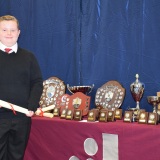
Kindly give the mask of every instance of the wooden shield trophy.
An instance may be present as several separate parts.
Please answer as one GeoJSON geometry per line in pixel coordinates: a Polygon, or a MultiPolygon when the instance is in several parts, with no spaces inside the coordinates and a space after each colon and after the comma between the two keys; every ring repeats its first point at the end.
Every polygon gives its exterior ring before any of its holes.
{"type": "Polygon", "coordinates": [[[82,114],[83,116],[87,115],[90,107],[90,98],[91,100],[90,96],[88,96],[84,94],[81,92],[76,92],[76,93],[70,96],[69,104],[69,108],[73,110],[77,109],[82,110],[82,114]]]}
{"type": "Polygon", "coordinates": [[[77,109],[82,111],[82,116],[83,116],[87,115],[90,107],[90,103],[91,97],[86,95],[89,94],[92,90],[94,86],[94,84],[91,86],[86,86],[88,85],[82,86],[69,86],[69,84],[67,84],[67,88],[72,95],[70,96],[69,107],[70,108],[77,110],[77,109]]]}
{"type": "Polygon", "coordinates": [[[52,105],[56,105],[57,100],[59,96],[62,96],[65,92],[65,88],[66,90],[64,82],[60,79],[56,77],[50,77],[50,78],[44,81],[43,84],[43,91],[41,96],[40,101],[39,103],[41,108],[42,108],[52,105]]]}
{"type": "Polygon", "coordinates": [[[121,105],[124,99],[125,95],[125,88],[123,88],[121,84],[117,81],[109,81],[103,85],[99,88],[97,90],[95,98],[95,104],[97,108],[102,109],[114,110],[120,108],[121,105]]]}

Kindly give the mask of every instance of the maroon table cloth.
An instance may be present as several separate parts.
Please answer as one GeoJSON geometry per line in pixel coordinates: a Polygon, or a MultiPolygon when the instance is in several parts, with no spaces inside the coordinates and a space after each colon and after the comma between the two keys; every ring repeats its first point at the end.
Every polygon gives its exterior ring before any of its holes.
{"type": "MultiPolygon", "coordinates": [[[[32,117],[32,124],[30,136],[26,151],[24,160],[72,160],[73,155],[74,156],[81,160],[93,159],[94,160],[149,160],[160,160],[160,125],[156,125],[138,124],[137,122],[131,123],[126,123],[121,120],[118,120],[114,122],[109,122],[105,123],[101,122],[82,122],[71,120],[60,119],[59,117],[50,118],[40,117],[32,117]],[[118,138],[118,151],[112,153],[107,157],[104,152],[109,150],[110,142],[103,139],[103,135],[116,135],[118,138]],[[98,149],[93,147],[94,154],[89,154],[86,150],[84,143],[87,138],[94,139],[97,145],[98,149]],[[114,157],[117,153],[119,158],[111,158],[110,155],[114,157]]],[[[112,152],[114,145],[113,145],[110,152],[112,152]]]]}

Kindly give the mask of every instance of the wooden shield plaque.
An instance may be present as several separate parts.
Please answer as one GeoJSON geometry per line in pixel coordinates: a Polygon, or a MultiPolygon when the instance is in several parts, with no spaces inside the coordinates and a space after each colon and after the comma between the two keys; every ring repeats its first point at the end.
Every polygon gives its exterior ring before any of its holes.
{"type": "Polygon", "coordinates": [[[124,99],[125,95],[125,88],[123,88],[121,84],[117,81],[107,81],[109,82],[105,83],[102,87],[98,88],[96,94],[95,99],[95,103],[96,107],[101,109],[102,108],[108,108],[108,110],[114,110],[118,108],[120,108],[121,105],[124,99]]]}
{"type": "Polygon", "coordinates": [[[56,105],[56,102],[58,97],[63,95],[65,92],[65,88],[66,90],[65,83],[64,85],[63,81],[56,77],[50,77],[50,78],[44,81],[43,84],[43,90],[40,100],[39,104],[41,105],[39,106],[43,108],[54,104],[56,105]]]}
{"type": "Polygon", "coordinates": [[[88,96],[84,94],[81,92],[76,92],[76,93],[70,96],[69,105],[68,105],[71,110],[71,108],[76,109],[78,109],[82,110],[82,116],[83,116],[87,115],[90,107],[90,98],[91,100],[90,96],[88,96]]]}

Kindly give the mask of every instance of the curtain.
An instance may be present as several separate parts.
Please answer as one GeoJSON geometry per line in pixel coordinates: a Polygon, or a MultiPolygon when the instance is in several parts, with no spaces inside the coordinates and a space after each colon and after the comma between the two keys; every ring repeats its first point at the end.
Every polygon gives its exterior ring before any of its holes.
{"type": "Polygon", "coordinates": [[[144,94],[140,102],[140,108],[152,111],[152,107],[147,101],[147,96],[155,96],[160,89],[160,76],[158,70],[160,67],[160,13],[160,0],[84,0],[13,0],[0,0],[0,16],[7,14],[11,14],[17,17],[20,23],[21,34],[18,42],[20,46],[32,51],[38,59],[42,72],[44,80],[52,76],[56,76],[63,80],[65,84],[74,85],[94,85],[93,91],[89,94],[91,97],[91,108],[95,108],[95,97],[97,89],[110,80],[117,80],[126,89],[126,93],[124,101],[122,105],[122,109],[125,110],[129,107],[135,107],[136,103],[133,99],[130,90],[130,84],[135,81],[135,75],[139,73],[139,80],[145,84],[144,94]]]}

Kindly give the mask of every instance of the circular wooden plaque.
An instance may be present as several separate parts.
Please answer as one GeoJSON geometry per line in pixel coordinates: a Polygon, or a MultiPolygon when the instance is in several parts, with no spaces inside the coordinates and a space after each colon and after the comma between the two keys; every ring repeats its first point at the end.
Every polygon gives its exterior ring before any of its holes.
{"type": "Polygon", "coordinates": [[[109,81],[103,85],[99,88],[97,90],[95,98],[95,103],[96,107],[100,109],[105,108],[109,109],[110,110],[115,110],[116,108],[120,108],[121,105],[124,99],[125,95],[125,88],[123,88],[121,84],[117,81],[109,81]]]}
{"type": "Polygon", "coordinates": [[[44,108],[45,107],[55,104],[55,106],[58,98],[58,97],[63,95],[64,93],[65,95],[65,90],[66,88],[64,82],[60,79],[56,77],[50,77],[50,78],[44,81],[43,84],[43,90],[40,100],[39,105],[40,103],[40,107],[44,108]]]}

